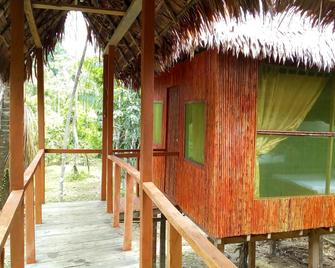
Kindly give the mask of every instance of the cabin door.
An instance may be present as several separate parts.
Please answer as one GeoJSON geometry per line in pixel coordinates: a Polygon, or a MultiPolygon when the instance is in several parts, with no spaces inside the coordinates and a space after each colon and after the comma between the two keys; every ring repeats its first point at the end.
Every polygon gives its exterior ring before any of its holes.
{"type": "MultiPolygon", "coordinates": [[[[180,115],[179,108],[179,89],[175,87],[168,89],[167,94],[167,143],[166,148],[167,146],[167,152],[179,152],[179,116],[180,115]]],[[[178,156],[166,156],[166,162],[165,187],[165,192],[168,196],[174,203],[175,197],[177,166],[178,156]]]]}

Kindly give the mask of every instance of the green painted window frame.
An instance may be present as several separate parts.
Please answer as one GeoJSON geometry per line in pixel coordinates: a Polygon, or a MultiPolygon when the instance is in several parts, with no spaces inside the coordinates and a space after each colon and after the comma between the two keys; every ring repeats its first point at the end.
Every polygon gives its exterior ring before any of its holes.
{"type": "Polygon", "coordinates": [[[186,160],[193,162],[200,165],[205,165],[205,153],[206,131],[206,105],[205,101],[191,101],[185,103],[185,124],[184,147],[184,156],[186,160]],[[196,107],[199,110],[195,110],[196,107]]]}
{"type": "Polygon", "coordinates": [[[162,132],[163,114],[163,101],[154,101],[153,106],[153,143],[156,145],[161,145],[162,143],[162,132]]]}

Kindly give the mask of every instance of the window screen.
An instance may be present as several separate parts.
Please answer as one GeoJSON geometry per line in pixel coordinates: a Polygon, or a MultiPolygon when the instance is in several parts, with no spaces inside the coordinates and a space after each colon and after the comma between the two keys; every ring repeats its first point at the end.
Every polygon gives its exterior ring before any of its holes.
{"type": "Polygon", "coordinates": [[[286,69],[276,66],[263,66],[260,70],[260,78],[257,95],[257,125],[255,187],[257,196],[262,197],[294,196],[305,195],[331,194],[335,192],[334,120],[335,116],[334,88],[332,88],[327,76],[319,73],[308,73],[290,69],[286,69]]]}
{"type": "Polygon", "coordinates": [[[161,144],[162,128],[162,124],[163,108],[163,104],[164,103],[156,101],[158,102],[154,102],[153,107],[153,143],[156,144],[161,144]]]}
{"type": "Polygon", "coordinates": [[[205,106],[204,102],[194,102],[192,103],[186,103],[185,110],[185,158],[200,164],[204,164],[205,127],[205,106]]]}

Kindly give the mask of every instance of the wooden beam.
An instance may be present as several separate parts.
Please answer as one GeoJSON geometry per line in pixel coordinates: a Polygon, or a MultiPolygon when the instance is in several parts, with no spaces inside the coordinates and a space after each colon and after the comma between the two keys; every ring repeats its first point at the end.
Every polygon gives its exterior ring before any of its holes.
{"type": "MultiPolygon", "coordinates": [[[[107,102],[107,154],[110,155],[113,153],[113,115],[114,93],[114,83],[115,61],[115,47],[111,46],[109,47],[108,62],[108,79],[107,102]]],[[[113,208],[113,201],[112,197],[113,191],[113,163],[107,160],[107,192],[106,196],[107,202],[107,212],[112,214],[113,208]]]]}
{"type": "Polygon", "coordinates": [[[26,16],[27,21],[35,44],[36,49],[37,48],[42,48],[42,45],[38,31],[38,29],[34,18],[32,5],[31,4],[31,0],[24,0],[24,8],[26,16]]]}
{"type": "Polygon", "coordinates": [[[103,59],[103,113],[102,134],[102,166],[101,187],[101,201],[105,201],[106,199],[106,183],[107,163],[108,159],[107,158],[107,88],[108,82],[107,84],[108,74],[108,56],[104,54],[103,59]]]}
{"type": "Polygon", "coordinates": [[[182,266],[182,238],[180,235],[172,225],[168,223],[167,226],[167,268],[181,268],[182,266]]]}
{"type": "MultiPolygon", "coordinates": [[[[44,70],[43,51],[42,47],[36,50],[37,70],[37,101],[38,123],[38,147],[41,151],[45,149],[45,120],[44,85],[44,70]]],[[[36,179],[36,183],[39,183],[41,188],[39,194],[41,194],[41,202],[45,204],[45,160],[44,153],[39,165],[40,169],[36,179]]]]}
{"type": "Polygon", "coordinates": [[[100,149],[45,149],[45,153],[65,154],[98,154],[102,153],[102,150],[100,149]]]}
{"type": "Polygon", "coordinates": [[[120,22],[114,32],[108,43],[105,48],[104,53],[105,54],[109,53],[108,52],[108,47],[111,46],[117,46],[117,45],[132,25],[141,11],[142,7],[142,0],[133,0],[125,15],[120,22]]]}
{"type": "MultiPolygon", "coordinates": [[[[11,40],[15,40],[15,42],[11,42],[10,53],[11,57],[10,70],[10,123],[9,134],[10,176],[10,190],[22,190],[24,187],[24,80],[25,76],[24,69],[24,4],[22,0],[11,0],[10,5],[11,31],[11,40]]],[[[24,216],[23,205],[21,204],[17,211],[11,232],[11,241],[10,245],[11,251],[11,267],[24,267],[24,216]]]]}
{"type": "Polygon", "coordinates": [[[142,1],[142,18],[141,41],[141,48],[142,52],[141,63],[141,142],[140,181],[140,213],[141,217],[140,222],[140,267],[145,268],[152,268],[152,253],[153,225],[152,221],[153,213],[152,202],[150,198],[143,189],[143,182],[152,182],[153,172],[153,158],[152,154],[153,146],[153,109],[154,87],[154,36],[155,14],[155,1],[142,1]]]}
{"type": "Polygon", "coordinates": [[[99,8],[84,6],[77,5],[63,4],[54,4],[37,2],[33,2],[32,7],[35,9],[57,10],[68,11],[79,11],[85,13],[116,16],[122,16],[126,15],[126,12],[119,10],[114,10],[103,8],[99,8]]]}

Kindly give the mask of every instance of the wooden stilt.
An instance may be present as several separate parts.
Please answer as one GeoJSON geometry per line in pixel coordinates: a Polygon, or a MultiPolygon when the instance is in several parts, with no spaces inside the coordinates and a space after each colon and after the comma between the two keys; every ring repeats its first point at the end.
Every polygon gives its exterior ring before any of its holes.
{"type": "Polygon", "coordinates": [[[165,268],[166,260],[166,219],[164,215],[162,214],[161,213],[160,230],[160,268],[165,268]]]}
{"type": "Polygon", "coordinates": [[[131,250],[132,246],[132,233],[133,213],[133,207],[134,187],[134,178],[128,174],[127,173],[126,180],[126,191],[125,204],[126,202],[125,209],[125,218],[124,223],[125,227],[124,236],[123,250],[131,250]]]}
{"type": "Polygon", "coordinates": [[[182,266],[182,239],[180,235],[171,224],[167,223],[167,268],[181,268],[182,266]]]}
{"type": "Polygon", "coordinates": [[[311,268],[317,268],[319,267],[320,259],[320,235],[316,230],[312,230],[309,235],[309,256],[308,267],[311,268]]]}
{"type": "Polygon", "coordinates": [[[256,243],[255,241],[251,241],[249,242],[248,243],[248,268],[255,268],[256,266],[255,267],[256,259],[256,243]]]}
{"type": "MultiPolygon", "coordinates": [[[[10,190],[20,190],[24,188],[24,104],[24,1],[18,0],[11,0],[10,4],[11,30],[11,40],[15,40],[15,42],[11,42],[10,55],[11,55],[10,74],[10,126],[9,130],[10,174],[10,190]]],[[[11,263],[11,267],[15,268],[24,267],[24,207],[23,203],[18,209],[14,219],[10,236],[11,263]]]]}
{"type": "Polygon", "coordinates": [[[0,255],[0,268],[4,268],[4,264],[5,254],[5,249],[3,249],[0,255]]]}
{"type": "Polygon", "coordinates": [[[25,209],[26,221],[26,260],[27,264],[35,263],[36,262],[35,249],[35,232],[34,201],[34,188],[33,181],[30,181],[30,182],[27,187],[25,193],[25,203],[26,211],[25,209]]]}
{"type": "Polygon", "coordinates": [[[120,197],[121,177],[121,170],[119,166],[115,164],[114,167],[113,187],[113,226],[114,228],[119,227],[120,205],[120,197]]]}
{"type": "Polygon", "coordinates": [[[103,61],[103,116],[102,137],[102,165],[101,186],[101,200],[104,201],[106,200],[106,181],[107,161],[107,91],[108,81],[107,83],[108,75],[108,56],[104,54],[103,61]]]}
{"type": "MultiPolygon", "coordinates": [[[[108,80],[107,103],[107,154],[110,155],[113,153],[113,115],[114,93],[114,74],[115,68],[114,64],[115,56],[115,48],[112,46],[109,47],[108,62],[108,80]]],[[[113,208],[113,201],[112,197],[113,191],[113,166],[112,168],[113,163],[111,161],[107,161],[107,197],[106,195],[107,203],[107,212],[112,214],[113,208]]]]}
{"type": "MultiPolygon", "coordinates": [[[[154,18],[155,8],[155,1],[142,1],[142,21],[141,44],[141,48],[142,52],[141,57],[141,153],[140,151],[141,158],[140,163],[141,183],[145,182],[152,181],[153,169],[153,160],[152,156],[153,142],[153,107],[154,85],[154,28],[155,22],[154,18]]],[[[140,236],[140,267],[145,268],[152,268],[152,217],[153,213],[152,208],[152,201],[143,190],[142,186],[140,183],[141,220],[140,227],[141,231],[140,236]]]]}
{"type": "MultiPolygon", "coordinates": [[[[43,50],[40,48],[36,50],[37,68],[37,93],[38,127],[38,145],[39,149],[45,149],[45,123],[44,88],[44,71],[43,54],[43,50]]],[[[45,204],[45,160],[44,155],[40,163],[41,168],[40,173],[41,178],[39,182],[41,185],[42,203],[45,204]]]]}
{"type": "Polygon", "coordinates": [[[157,227],[158,221],[156,220],[157,218],[157,212],[154,212],[153,215],[153,231],[152,248],[152,263],[153,267],[156,267],[157,255],[156,250],[157,252],[157,227]]]}

